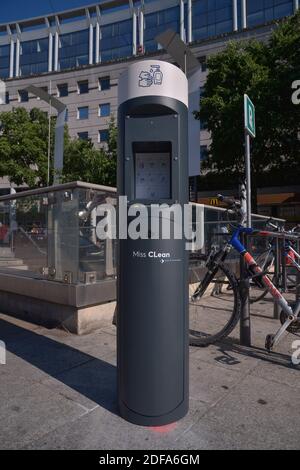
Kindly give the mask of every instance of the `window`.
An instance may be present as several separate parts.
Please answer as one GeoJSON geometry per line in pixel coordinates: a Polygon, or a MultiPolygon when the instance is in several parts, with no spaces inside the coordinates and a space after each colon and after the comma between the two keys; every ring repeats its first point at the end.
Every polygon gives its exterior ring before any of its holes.
{"type": "Polygon", "coordinates": [[[156,35],[167,30],[167,29],[171,29],[179,34],[180,28],[180,10],[178,6],[163,10],[153,13],[145,15],[145,21],[144,42],[145,50],[146,52],[157,51],[159,47],[154,39],[156,35]]]}
{"type": "Polygon", "coordinates": [[[28,92],[27,90],[19,90],[18,92],[19,98],[19,102],[27,102],[29,101],[28,92]]]}
{"type": "Polygon", "coordinates": [[[257,25],[266,23],[293,14],[293,0],[253,0],[248,2],[247,13],[247,23],[249,27],[257,25]]]}
{"type": "Polygon", "coordinates": [[[69,118],[69,111],[67,107],[65,117],[65,122],[68,122],[69,118]]]}
{"type": "Polygon", "coordinates": [[[89,87],[88,80],[86,80],[84,81],[78,82],[78,94],[85,94],[89,92],[89,87]]]}
{"type": "Polygon", "coordinates": [[[89,110],[88,106],[84,106],[86,107],[79,107],[77,111],[77,119],[81,120],[88,119],[89,115],[89,110]]]}
{"type": "Polygon", "coordinates": [[[9,77],[10,59],[10,45],[0,46],[0,78],[4,79],[9,77]]]}
{"type": "Polygon", "coordinates": [[[202,72],[206,72],[207,70],[207,60],[206,56],[202,56],[198,58],[198,60],[200,64],[201,70],[202,72]]]}
{"type": "Polygon", "coordinates": [[[89,32],[86,28],[86,30],[79,31],[72,33],[60,35],[59,50],[59,70],[63,70],[78,67],[89,64],[89,32]]]}
{"type": "Polygon", "coordinates": [[[109,90],[110,88],[110,77],[106,77],[102,78],[99,78],[99,90],[103,91],[105,90],[109,90]]]}
{"type": "Polygon", "coordinates": [[[64,97],[68,96],[69,92],[68,91],[68,84],[66,83],[62,84],[58,84],[57,87],[57,93],[58,97],[64,97]]]}
{"type": "Polygon", "coordinates": [[[116,23],[104,25],[101,28],[101,34],[102,36],[100,40],[101,60],[103,62],[114,60],[125,57],[132,56],[133,48],[132,19],[127,20],[116,23]]]}
{"type": "Polygon", "coordinates": [[[110,114],[110,104],[108,103],[104,104],[100,104],[99,107],[99,116],[102,117],[108,117],[110,114]]]}
{"type": "Polygon", "coordinates": [[[214,36],[233,31],[233,15],[232,0],[195,0],[192,7],[193,21],[193,40],[199,40],[214,36]]]}
{"type": "Polygon", "coordinates": [[[27,76],[37,74],[44,73],[48,71],[48,38],[43,38],[41,39],[22,42],[20,46],[20,76],[27,76]]]}
{"type": "Polygon", "coordinates": [[[200,160],[203,161],[207,159],[208,157],[208,147],[205,145],[201,145],[200,148],[200,160]]]}
{"type": "Polygon", "coordinates": [[[78,139],[81,140],[85,140],[85,141],[89,140],[89,135],[87,131],[83,132],[80,132],[76,135],[78,135],[78,139]]]}
{"type": "Polygon", "coordinates": [[[5,94],[5,104],[9,104],[10,102],[10,98],[8,90],[5,94]]]}
{"type": "Polygon", "coordinates": [[[106,130],[100,130],[98,135],[98,139],[99,143],[107,143],[109,139],[109,133],[108,129],[104,129],[106,130]]]}

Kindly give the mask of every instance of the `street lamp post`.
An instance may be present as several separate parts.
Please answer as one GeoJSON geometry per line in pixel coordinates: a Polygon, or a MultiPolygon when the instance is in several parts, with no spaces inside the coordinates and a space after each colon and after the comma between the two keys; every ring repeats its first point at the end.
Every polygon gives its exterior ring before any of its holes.
{"type": "Polygon", "coordinates": [[[40,98],[40,99],[54,107],[58,112],[55,129],[55,138],[54,161],[54,177],[53,184],[58,184],[60,181],[63,168],[64,146],[64,128],[66,117],[66,110],[67,108],[65,104],[42,89],[33,85],[30,85],[25,89],[29,92],[40,98]]]}
{"type": "MultiPolygon", "coordinates": [[[[154,38],[157,43],[161,45],[180,67],[184,72],[188,78],[189,98],[188,132],[189,138],[189,171],[190,175],[193,175],[193,185],[194,201],[197,202],[197,177],[200,172],[200,148],[199,141],[200,123],[194,118],[193,111],[200,101],[200,94],[201,66],[197,58],[193,53],[190,48],[181,38],[177,33],[170,29],[158,35],[154,38]]],[[[189,17],[191,12],[189,11],[189,17]]]]}

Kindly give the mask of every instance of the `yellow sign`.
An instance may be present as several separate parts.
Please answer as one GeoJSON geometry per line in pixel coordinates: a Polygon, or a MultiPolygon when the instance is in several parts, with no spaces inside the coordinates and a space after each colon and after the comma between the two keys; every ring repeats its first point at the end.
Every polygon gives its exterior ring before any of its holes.
{"type": "Polygon", "coordinates": [[[219,206],[219,202],[218,198],[211,198],[210,201],[210,205],[213,206],[219,206]]]}

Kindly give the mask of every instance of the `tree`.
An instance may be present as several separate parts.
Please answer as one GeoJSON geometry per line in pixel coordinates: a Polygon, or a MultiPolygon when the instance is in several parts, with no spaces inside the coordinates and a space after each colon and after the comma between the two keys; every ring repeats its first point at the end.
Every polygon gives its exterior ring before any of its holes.
{"type": "Polygon", "coordinates": [[[0,138],[0,177],[8,176],[11,181],[19,185],[26,184],[30,187],[46,184],[47,176],[47,157],[48,135],[48,117],[41,111],[35,108],[29,112],[22,108],[18,108],[8,112],[4,112],[0,114],[1,131],[0,138]]]}
{"type": "Polygon", "coordinates": [[[244,171],[243,94],[247,93],[256,105],[257,137],[252,143],[252,169],[254,186],[261,179],[261,175],[268,178],[273,174],[273,180],[280,176],[280,184],[290,184],[292,178],[299,174],[297,169],[300,149],[299,133],[300,127],[300,106],[295,106],[291,100],[291,86],[293,81],[300,78],[300,11],[297,14],[279,24],[272,34],[269,43],[255,41],[230,43],[224,51],[210,58],[208,62],[209,72],[205,90],[200,102],[200,111],[195,113],[195,117],[206,122],[212,138],[212,144],[204,168],[211,174],[218,174],[221,178],[228,177],[236,183],[244,171]]]}
{"type": "MultiPolygon", "coordinates": [[[[1,132],[0,137],[0,177],[7,176],[11,182],[18,185],[25,184],[30,187],[45,186],[47,182],[48,162],[48,143],[49,123],[47,114],[36,108],[29,112],[22,108],[16,108],[11,111],[0,113],[1,132]]],[[[64,182],[78,180],[105,185],[116,185],[116,163],[117,131],[113,117],[109,126],[109,137],[107,148],[95,149],[91,142],[70,138],[67,126],[65,126],[64,149],[64,165],[62,177],[64,182]]],[[[50,184],[53,179],[53,162],[55,126],[56,118],[52,116],[50,129],[51,135],[50,162],[50,184]]]]}
{"type": "Polygon", "coordinates": [[[116,186],[116,180],[117,145],[117,128],[116,128],[114,119],[112,116],[109,126],[109,136],[107,146],[99,149],[95,149],[93,144],[89,141],[79,140],[72,140],[68,139],[65,145],[64,159],[63,180],[64,182],[77,180],[82,181],[109,186],[116,186]]]}

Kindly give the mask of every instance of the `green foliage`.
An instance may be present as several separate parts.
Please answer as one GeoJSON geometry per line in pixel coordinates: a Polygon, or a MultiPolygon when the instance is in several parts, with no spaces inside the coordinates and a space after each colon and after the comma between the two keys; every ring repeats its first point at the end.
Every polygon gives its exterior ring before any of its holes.
{"type": "Polygon", "coordinates": [[[26,184],[31,187],[45,184],[47,175],[47,158],[48,136],[48,118],[42,111],[35,109],[29,112],[22,108],[18,108],[8,112],[4,112],[0,114],[1,131],[0,138],[0,176],[9,176],[10,180],[17,184],[26,184]]]}
{"type": "Polygon", "coordinates": [[[117,145],[117,130],[113,116],[109,125],[109,140],[106,148],[95,149],[93,145],[90,141],[76,140],[68,140],[65,145],[63,181],[82,181],[109,186],[116,186],[117,145]]]}
{"type": "MultiPolygon", "coordinates": [[[[24,183],[30,187],[44,186],[47,184],[49,123],[47,114],[35,108],[28,112],[23,108],[16,108],[11,111],[0,113],[1,132],[0,137],[0,177],[8,176],[11,182],[19,185],[24,183]]],[[[69,135],[67,125],[65,129],[64,167],[62,178],[63,182],[78,180],[110,186],[116,184],[117,134],[114,118],[112,118],[109,127],[109,140],[107,148],[96,149],[91,142],[76,139],[72,140],[69,135]]],[[[50,128],[51,136],[50,167],[53,168],[55,120],[53,116],[50,128]]],[[[50,174],[50,184],[53,179],[53,170],[50,174]]]]}
{"type": "Polygon", "coordinates": [[[255,178],[262,173],[270,175],[282,171],[294,177],[298,174],[300,143],[298,136],[300,128],[300,107],[293,104],[291,100],[292,92],[291,86],[293,81],[300,79],[300,11],[297,14],[278,25],[272,34],[269,43],[255,41],[230,43],[224,51],[210,58],[208,63],[209,71],[207,83],[200,104],[200,111],[195,113],[196,118],[205,121],[212,136],[212,143],[208,160],[205,165],[205,169],[221,174],[239,177],[244,170],[243,94],[247,92],[256,106],[257,138],[252,141],[252,170],[255,178]]]}

